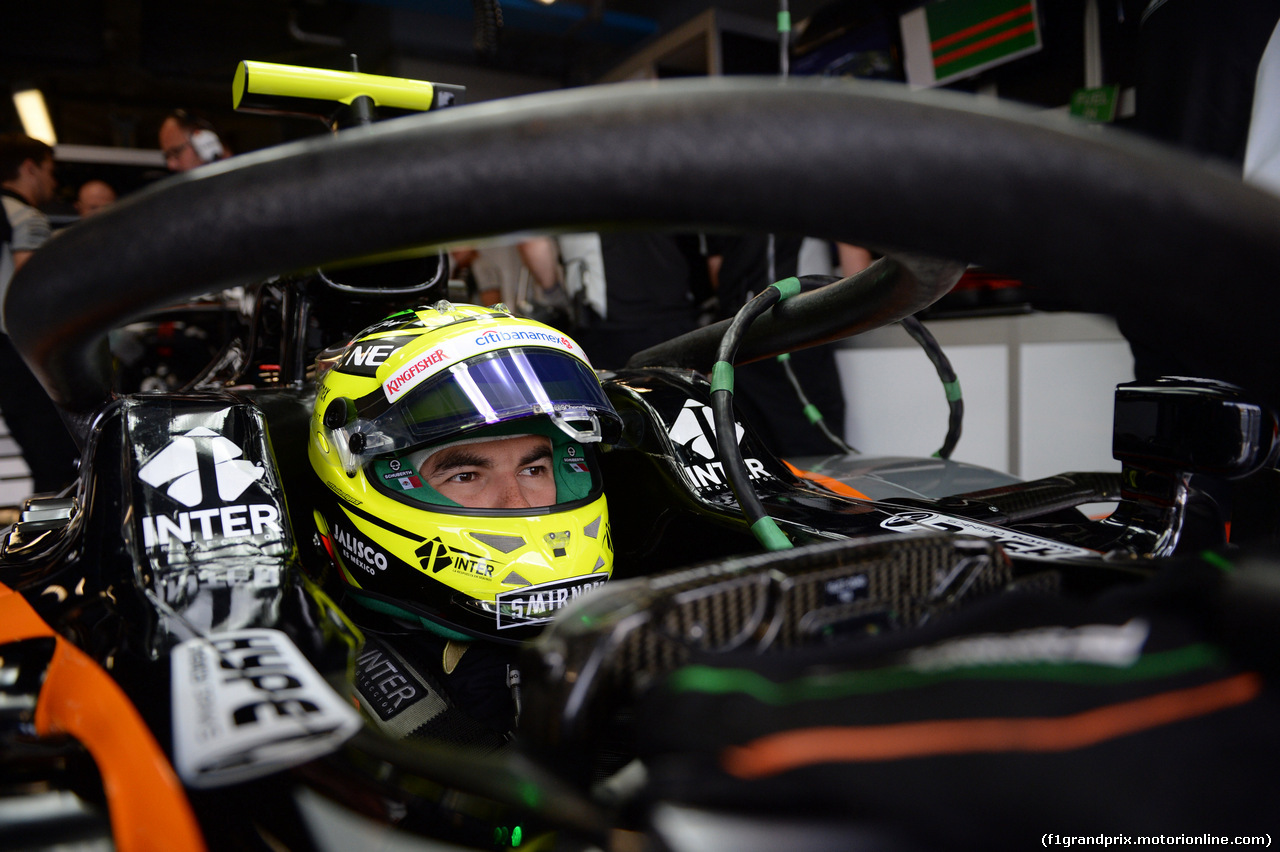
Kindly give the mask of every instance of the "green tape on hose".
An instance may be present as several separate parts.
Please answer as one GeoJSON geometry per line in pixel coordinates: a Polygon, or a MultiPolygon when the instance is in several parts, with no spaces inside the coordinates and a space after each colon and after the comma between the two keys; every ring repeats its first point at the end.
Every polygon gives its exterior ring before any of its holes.
{"type": "Polygon", "coordinates": [[[961,388],[958,381],[944,382],[944,386],[946,397],[949,402],[953,402],[962,398],[961,388]]]}
{"type": "Polygon", "coordinates": [[[816,406],[812,404],[809,404],[804,407],[804,413],[810,424],[816,424],[824,419],[822,414],[816,406]]]}
{"type": "Polygon", "coordinates": [[[789,353],[784,353],[777,356],[776,359],[778,362],[783,363],[788,361],[792,358],[789,353]]]}
{"type": "Polygon", "coordinates": [[[778,32],[782,33],[791,31],[791,20],[790,11],[783,10],[778,12],[777,19],[777,26],[778,32]]]}
{"type": "Polygon", "coordinates": [[[732,394],[734,383],[734,370],[731,363],[724,361],[717,361],[713,367],[711,385],[711,390],[713,393],[718,390],[725,390],[732,394]]]}
{"type": "Polygon", "coordinates": [[[765,515],[751,526],[751,531],[766,549],[770,551],[776,551],[790,549],[795,547],[785,536],[772,518],[765,515]]]}
{"type": "Polygon", "coordinates": [[[1231,573],[1236,570],[1236,566],[1226,558],[1212,551],[1204,550],[1199,555],[1202,560],[1216,567],[1220,570],[1227,573],[1231,573]]]}
{"type": "Polygon", "coordinates": [[[778,290],[781,296],[780,301],[785,300],[800,293],[801,291],[801,285],[799,279],[794,276],[771,284],[770,286],[778,290]]]}

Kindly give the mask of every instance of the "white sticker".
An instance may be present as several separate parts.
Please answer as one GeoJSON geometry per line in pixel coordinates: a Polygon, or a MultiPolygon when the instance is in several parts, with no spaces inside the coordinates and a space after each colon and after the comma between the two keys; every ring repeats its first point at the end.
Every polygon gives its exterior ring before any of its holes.
{"type": "Polygon", "coordinates": [[[202,788],[219,787],[271,774],[309,761],[334,751],[363,726],[359,713],[336,693],[283,632],[270,629],[248,629],[185,641],[174,648],[171,658],[174,761],[178,774],[187,785],[202,788]]]}
{"type": "Polygon", "coordinates": [[[895,514],[881,522],[880,527],[902,533],[927,532],[947,532],[971,535],[994,540],[1008,553],[1013,556],[1049,559],[1068,558],[1097,558],[1098,552],[1006,529],[985,525],[975,521],[943,515],[926,511],[913,511],[895,514]]]}
{"type": "Polygon", "coordinates": [[[496,627],[500,630],[515,627],[546,623],[552,620],[560,609],[589,591],[602,585],[609,579],[609,573],[598,573],[590,575],[536,585],[499,593],[495,596],[498,606],[496,627]]]}
{"type": "MultiPolygon", "coordinates": [[[[718,440],[712,408],[694,400],[688,400],[669,429],[668,436],[675,447],[678,459],[694,487],[703,492],[729,490],[729,479],[718,459],[718,440]]],[[[773,478],[758,459],[746,456],[743,460],[752,481],[773,478]]],[[[736,440],[740,446],[745,430],[743,426],[735,421],[736,440]]]]}
{"type": "Polygon", "coordinates": [[[535,346],[568,352],[589,365],[584,353],[568,338],[546,327],[530,323],[526,328],[506,326],[502,329],[478,327],[476,334],[449,340],[395,371],[382,383],[387,402],[393,402],[430,377],[455,364],[482,353],[520,346],[535,346]]]}

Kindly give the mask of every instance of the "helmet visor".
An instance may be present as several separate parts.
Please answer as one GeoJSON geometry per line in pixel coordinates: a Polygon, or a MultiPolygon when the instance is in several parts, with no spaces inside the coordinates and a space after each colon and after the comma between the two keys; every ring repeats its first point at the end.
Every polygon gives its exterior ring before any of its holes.
{"type": "Polygon", "coordinates": [[[427,380],[371,419],[359,418],[347,427],[348,432],[362,434],[360,457],[364,458],[462,436],[473,430],[530,416],[545,415],[574,439],[585,443],[614,439],[621,421],[606,397],[594,372],[578,358],[539,347],[503,349],[475,357],[453,366],[427,380]]]}

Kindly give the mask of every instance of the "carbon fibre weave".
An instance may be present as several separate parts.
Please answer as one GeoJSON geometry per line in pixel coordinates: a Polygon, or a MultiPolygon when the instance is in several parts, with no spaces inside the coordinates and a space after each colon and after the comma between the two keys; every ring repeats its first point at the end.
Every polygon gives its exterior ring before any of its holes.
{"type": "Polygon", "coordinates": [[[1000,589],[1012,582],[1011,569],[993,542],[944,536],[896,537],[860,543],[830,542],[780,554],[766,554],[725,561],[712,566],[688,569],[653,578],[649,588],[658,595],[651,608],[652,618],[627,633],[599,671],[600,683],[628,691],[642,687],[653,677],[686,663],[696,651],[722,651],[753,648],[766,653],[824,640],[826,629],[877,614],[876,626],[909,627],[966,599],[1000,589]]]}
{"type": "Polygon", "coordinates": [[[1107,472],[1077,472],[1060,474],[1028,482],[952,496],[941,501],[942,506],[951,501],[971,501],[985,503],[996,507],[1004,514],[1006,523],[1036,517],[1054,510],[1072,508],[1086,503],[1116,501],[1120,496],[1120,474],[1107,472]]]}

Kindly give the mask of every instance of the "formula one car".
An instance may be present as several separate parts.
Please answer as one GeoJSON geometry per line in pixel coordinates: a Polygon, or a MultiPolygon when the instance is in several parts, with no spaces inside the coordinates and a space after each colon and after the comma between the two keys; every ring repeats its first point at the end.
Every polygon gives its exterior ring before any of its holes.
{"type": "Polygon", "coordinates": [[[6,536],[0,566],[0,844],[6,848],[227,849],[268,850],[518,848],[614,850],[1016,848],[1082,835],[1263,837],[1278,816],[1276,708],[1277,451],[1280,202],[1162,148],[985,101],[837,81],[730,79],[589,88],[429,112],[254,153],[169,179],[58,237],[15,278],[4,309],[13,338],[81,440],[85,458],[73,493],[32,498],[6,536]],[[486,755],[456,744],[388,740],[352,708],[362,633],[340,604],[311,517],[323,489],[306,461],[314,360],[402,302],[435,298],[434,286],[331,285],[343,261],[518,232],[654,226],[803,234],[879,247],[886,257],[865,272],[798,295],[785,283],[753,301],[736,319],[650,349],[601,379],[626,428],[600,460],[611,503],[614,578],[571,602],[543,602],[555,619],[524,650],[521,728],[511,748],[486,755]],[[1023,484],[939,461],[933,483],[908,483],[849,457],[786,465],[732,411],[732,366],[906,319],[946,293],[970,261],[1021,276],[1045,304],[1110,313],[1176,353],[1194,374],[1118,388],[1114,444],[1122,475],[1071,474],[1023,484]],[[261,332],[234,384],[170,394],[114,395],[105,338],[112,329],[187,297],[231,286],[260,287],[261,332]],[[1092,521],[1075,507],[1111,499],[1117,511],[1092,521]]]}

